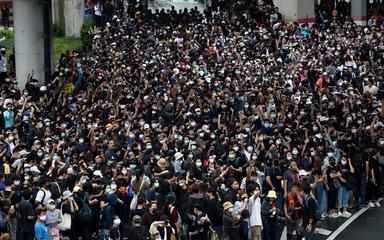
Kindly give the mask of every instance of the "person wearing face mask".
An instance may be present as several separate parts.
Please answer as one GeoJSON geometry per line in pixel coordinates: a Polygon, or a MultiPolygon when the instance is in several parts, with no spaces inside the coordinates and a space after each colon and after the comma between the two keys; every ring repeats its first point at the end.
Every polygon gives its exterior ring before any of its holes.
{"type": "Polygon", "coordinates": [[[336,218],[342,215],[341,213],[339,214],[336,208],[336,204],[338,192],[338,190],[341,186],[341,181],[342,175],[338,168],[337,168],[335,159],[332,157],[330,158],[329,159],[329,165],[326,170],[327,177],[328,181],[329,190],[328,191],[328,212],[330,217],[335,218],[336,218]]]}
{"type": "Polygon", "coordinates": [[[51,239],[49,237],[48,230],[46,224],[46,213],[44,209],[40,208],[39,208],[37,209],[36,210],[36,221],[34,226],[35,238],[35,239],[40,240],[47,240],[51,239]]]}
{"type": "Polygon", "coordinates": [[[223,239],[232,240],[237,240],[238,238],[239,220],[234,217],[234,205],[230,202],[228,201],[223,204],[223,239]]]}
{"type": "Polygon", "coordinates": [[[49,236],[51,240],[59,240],[59,231],[58,224],[62,223],[61,222],[61,214],[60,210],[56,208],[56,203],[53,199],[49,200],[47,207],[46,218],[46,223],[48,230],[49,236]]]}
{"type": "Polygon", "coordinates": [[[119,240],[120,238],[120,229],[121,219],[116,215],[115,215],[113,220],[113,224],[110,231],[110,239],[115,240],[119,240]]]}
{"type": "Polygon", "coordinates": [[[340,188],[338,189],[338,193],[336,205],[336,208],[339,209],[338,214],[339,216],[341,211],[342,212],[342,216],[347,218],[351,216],[352,214],[347,211],[349,199],[349,191],[353,191],[353,187],[351,188],[352,185],[350,181],[351,175],[354,174],[354,169],[352,164],[351,163],[350,159],[345,156],[343,156],[338,167],[341,174],[341,177],[339,177],[341,184],[340,188]]]}
{"type": "Polygon", "coordinates": [[[230,183],[230,187],[227,193],[232,197],[232,201],[234,202],[236,201],[238,192],[240,187],[238,181],[234,179],[229,179],[228,183],[229,181],[230,183]],[[231,182],[232,180],[232,184],[231,182]]]}
{"type": "Polygon", "coordinates": [[[276,238],[276,225],[277,217],[279,213],[279,209],[276,204],[276,192],[272,190],[271,189],[268,193],[267,197],[263,201],[261,207],[261,213],[263,222],[264,232],[264,238],[262,239],[269,240],[275,240],[276,238]]]}
{"type": "Polygon", "coordinates": [[[286,171],[285,172],[283,176],[284,194],[284,198],[286,198],[291,189],[292,184],[299,181],[299,177],[298,170],[297,162],[293,161],[290,163],[289,169],[286,171]]]}

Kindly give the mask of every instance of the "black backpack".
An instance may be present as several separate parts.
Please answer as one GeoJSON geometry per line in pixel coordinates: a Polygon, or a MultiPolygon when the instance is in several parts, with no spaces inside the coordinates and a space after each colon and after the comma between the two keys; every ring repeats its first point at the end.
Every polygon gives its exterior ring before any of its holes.
{"type": "Polygon", "coordinates": [[[90,207],[88,203],[88,196],[86,193],[84,197],[82,200],[82,206],[79,211],[78,215],[79,219],[83,222],[88,222],[92,220],[92,213],[90,207]]]}

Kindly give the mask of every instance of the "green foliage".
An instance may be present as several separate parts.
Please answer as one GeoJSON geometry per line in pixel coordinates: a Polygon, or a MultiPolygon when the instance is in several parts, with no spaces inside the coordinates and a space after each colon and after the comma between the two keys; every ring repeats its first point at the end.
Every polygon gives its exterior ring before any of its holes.
{"type": "Polygon", "coordinates": [[[53,40],[53,55],[54,61],[60,60],[59,59],[61,54],[66,52],[68,50],[81,50],[82,46],[82,42],[80,38],[70,37],[54,37],[53,40]]]}
{"type": "Polygon", "coordinates": [[[53,37],[64,37],[65,34],[63,29],[62,29],[58,23],[53,23],[52,26],[52,31],[53,37]]]}
{"type": "Polygon", "coordinates": [[[14,34],[13,30],[8,29],[4,29],[0,31],[0,39],[2,39],[2,41],[0,41],[0,47],[4,47],[6,49],[6,53],[7,59],[11,53],[12,55],[12,49],[14,46],[14,34]]]}
{"type": "Polygon", "coordinates": [[[92,37],[91,32],[93,24],[92,20],[88,19],[85,19],[82,27],[80,31],[80,35],[83,46],[83,50],[88,53],[91,49],[92,45],[92,37]]]}

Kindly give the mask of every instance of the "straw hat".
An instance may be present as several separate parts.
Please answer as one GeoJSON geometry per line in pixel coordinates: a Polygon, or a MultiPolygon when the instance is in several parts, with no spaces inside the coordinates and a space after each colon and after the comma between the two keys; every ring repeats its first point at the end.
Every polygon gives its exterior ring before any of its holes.
{"type": "Polygon", "coordinates": [[[157,163],[157,165],[161,168],[162,168],[166,167],[167,161],[165,158],[160,158],[157,163]]]}
{"type": "Polygon", "coordinates": [[[274,190],[270,190],[268,193],[267,197],[270,198],[277,198],[276,192],[274,190]]]}
{"type": "Polygon", "coordinates": [[[223,204],[223,209],[226,210],[233,207],[233,204],[230,202],[228,201],[223,204]]]}

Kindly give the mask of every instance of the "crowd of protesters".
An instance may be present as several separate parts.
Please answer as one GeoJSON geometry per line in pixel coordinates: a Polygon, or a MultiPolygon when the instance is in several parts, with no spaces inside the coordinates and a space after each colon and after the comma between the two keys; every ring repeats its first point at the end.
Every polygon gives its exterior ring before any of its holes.
{"type": "Polygon", "coordinates": [[[335,18],[309,26],[283,22],[276,8],[271,5],[257,6],[260,11],[254,16],[248,13],[246,4],[240,4],[234,9],[214,6],[202,13],[195,9],[180,11],[174,9],[152,12],[145,8],[129,5],[124,15],[119,8],[109,21],[93,29],[92,55],[70,50],[62,55],[51,80],[42,84],[30,74],[25,88],[19,89],[11,76],[2,75],[0,103],[0,156],[2,160],[0,178],[0,239],[159,239],[170,240],[181,239],[198,240],[277,239],[277,224],[287,224],[287,238],[312,239],[317,222],[328,218],[351,217],[350,209],[356,207],[378,207],[384,160],[383,58],[384,48],[383,26],[376,24],[366,27],[356,26],[350,19],[342,22],[335,18]]]}

